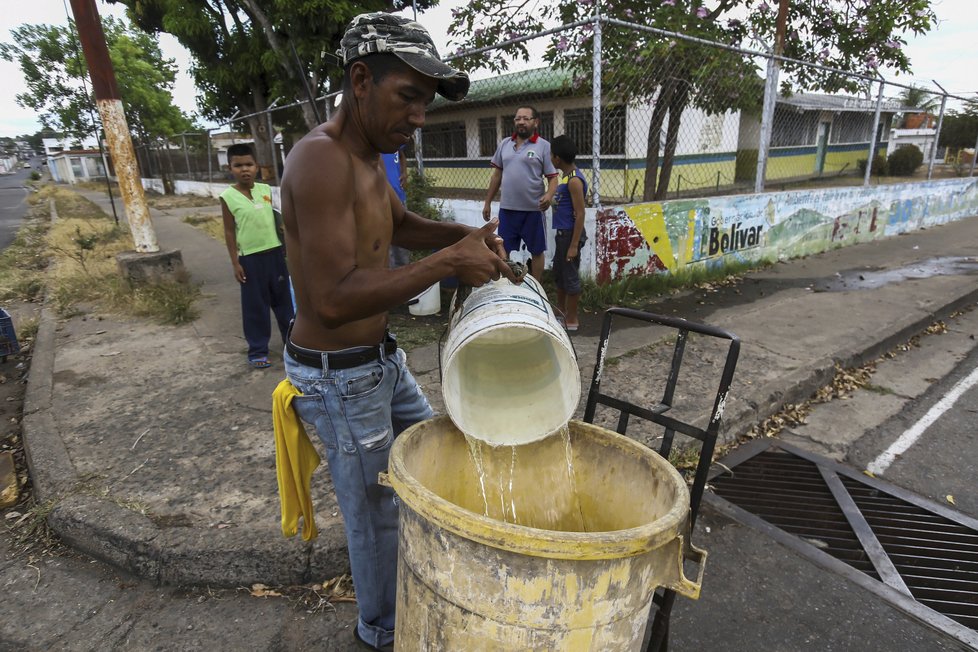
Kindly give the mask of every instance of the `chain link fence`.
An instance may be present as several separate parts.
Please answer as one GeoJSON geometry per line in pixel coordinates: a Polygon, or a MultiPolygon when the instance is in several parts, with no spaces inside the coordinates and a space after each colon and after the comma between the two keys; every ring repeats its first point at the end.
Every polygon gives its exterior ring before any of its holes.
{"type": "MultiPolygon", "coordinates": [[[[595,18],[480,50],[458,53],[447,60],[479,61],[481,55],[520,43],[538,60],[550,45],[563,52],[565,64],[508,71],[468,70],[475,79],[466,100],[456,103],[437,98],[428,110],[426,123],[404,153],[427,178],[435,197],[483,200],[491,174],[490,160],[500,142],[513,134],[516,109],[529,105],[538,111],[541,138],[567,134],[578,146],[577,164],[588,175],[591,206],[793,188],[814,183],[856,185],[906,173],[913,147],[922,154],[916,174],[930,179],[945,157],[937,146],[948,101],[970,101],[941,91],[904,85],[608,18],[595,18]],[[814,75],[790,73],[800,67],[831,74],[856,91],[831,94],[798,90],[794,80],[814,75]]],[[[228,180],[225,149],[234,142],[253,142],[265,180],[277,185],[289,147],[303,135],[297,121],[299,103],[278,106],[275,101],[269,110],[235,118],[225,128],[184,135],[136,146],[144,176],[215,181],[228,180]]],[[[974,175],[973,154],[954,152],[954,172],[974,175]]],[[[325,120],[337,94],[316,98],[317,110],[325,120]]]]}

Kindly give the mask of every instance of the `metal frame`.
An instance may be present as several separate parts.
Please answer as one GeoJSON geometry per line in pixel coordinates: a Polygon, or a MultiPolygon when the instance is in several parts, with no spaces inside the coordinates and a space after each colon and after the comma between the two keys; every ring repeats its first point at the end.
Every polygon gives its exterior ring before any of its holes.
{"type": "Polygon", "coordinates": [[[827,458],[775,439],[756,439],[738,448],[725,458],[709,476],[710,481],[769,449],[778,449],[816,465],[828,487],[881,579],[878,580],[779,527],[713,493],[706,494],[704,501],[719,513],[761,532],[815,564],[842,576],[883,599],[917,620],[944,633],[962,643],[978,649],[978,632],[942,614],[919,602],[912,596],[873,532],[838,477],[842,476],[941,516],[952,522],[978,531],[978,520],[941,504],[827,458]],[[839,501],[839,493],[844,494],[845,501],[839,501]]]}
{"type": "MultiPolygon", "coordinates": [[[[598,404],[619,410],[619,418],[616,431],[625,435],[632,415],[665,427],[663,440],[658,453],[668,459],[677,432],[698,440],[702,443],[690,493],[690,530],[693,528],[706,484],[727,397],[739,356],[740,338],[727,330],[672,317],[631,309],[614,307],[605,312],[596,360],[583,420],[592,424],[598,404]],[[616,398],[601,392],[601,382],[607,355],[612,324],[616,316],[671,328],[678,331],[670,368],[662,399],[653,407],[642,407],[616,398]],[[705,429],[696,425],[665,415],[672,407],[686,344],[690,333],[712,337],[729,341],[726,358],[711,412],[705,429]]],[[[655,594],[650,615],[651,626],[646,651],[665,651],[668,647],[669,620],[676,596],[674,591],[665,589],[655,594]]]]}

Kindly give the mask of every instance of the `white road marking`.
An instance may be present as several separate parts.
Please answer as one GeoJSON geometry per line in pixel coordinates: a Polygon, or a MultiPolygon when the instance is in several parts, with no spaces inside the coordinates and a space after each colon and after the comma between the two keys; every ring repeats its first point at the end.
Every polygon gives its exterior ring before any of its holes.
{"type": "Polygon", "coordinates": [[[906,431],[882,453],[868,465],[867,470],[874,475],[880,475],[895,461],[896,457],[906,452],[943,413],[950,409],[960,396],[978,382],[978,367],[966,377],[958,382],[948,393],[932,406],[922,418],[906,431]]]}

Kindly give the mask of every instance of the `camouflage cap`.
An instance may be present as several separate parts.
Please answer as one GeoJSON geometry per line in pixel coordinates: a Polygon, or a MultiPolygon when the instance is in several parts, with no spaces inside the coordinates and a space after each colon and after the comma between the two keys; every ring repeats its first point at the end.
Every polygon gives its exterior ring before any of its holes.
{"type": "Polygon", "coordinates": [[[380,12],[357,15],[347,27],[336,54],[342,59],[344,65],[361,57],[371,54],[392,53],[416,71],[438,80],[437,92],[449,100],[458,101],[464,98],[469,88],[469,79],[466,73],[453,68],[442,61],[428,32],[419,22],[396,15],[380,12]]]}

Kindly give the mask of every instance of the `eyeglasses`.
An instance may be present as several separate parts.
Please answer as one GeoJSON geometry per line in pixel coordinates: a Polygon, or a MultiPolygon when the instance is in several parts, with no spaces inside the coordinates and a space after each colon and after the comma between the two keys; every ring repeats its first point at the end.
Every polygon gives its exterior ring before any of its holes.
{"type": "Polygon", "coordinates": [[[514,118],[514,122],[532,122],[536,118],[530,117],[521,116],[517,116],[515,117],[514,118]]]}

